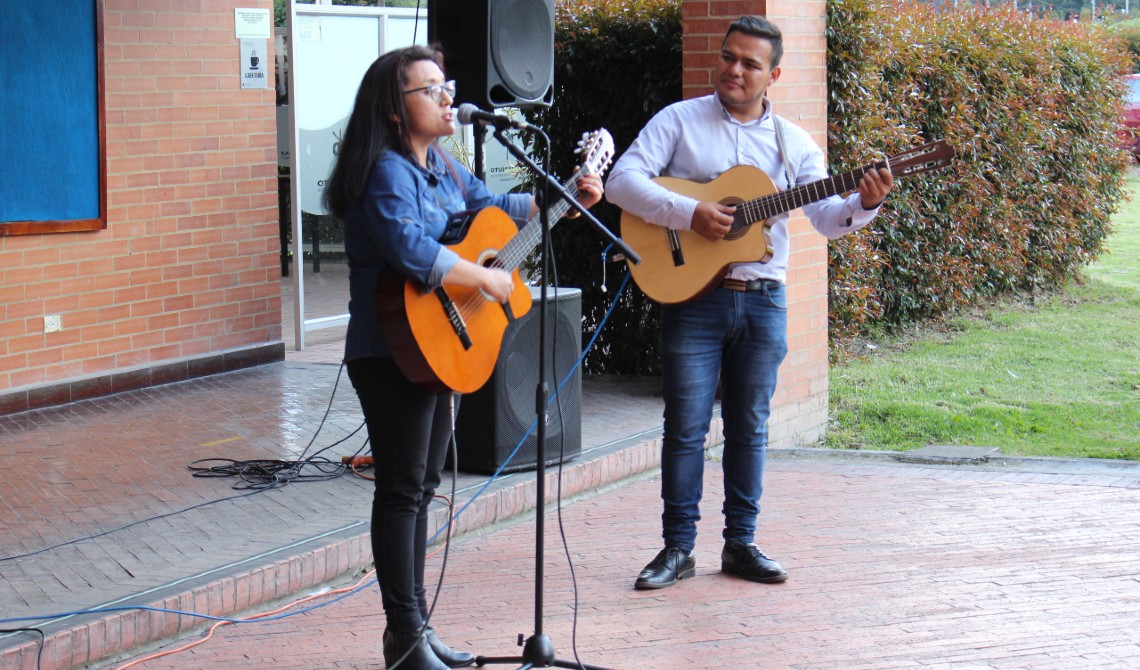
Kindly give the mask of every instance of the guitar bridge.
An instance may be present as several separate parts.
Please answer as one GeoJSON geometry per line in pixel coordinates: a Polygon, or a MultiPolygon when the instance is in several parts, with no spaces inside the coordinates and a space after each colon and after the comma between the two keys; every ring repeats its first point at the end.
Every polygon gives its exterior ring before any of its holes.
{"type": "Polygon", "coordinates": [[[684,255],[680,245],[680,238],[676,231],[672,229],[667,229],[667,234],[674,266],[679,267],[685,265],[684,255]]]}
{"type": "Polygon", "coordinates": [[[439,300],[447,318],[465,350],[469,350],[473,345],[465,323],[454,302],[446,292],[442,286],[439,286],[433,292],[439,300]]]}

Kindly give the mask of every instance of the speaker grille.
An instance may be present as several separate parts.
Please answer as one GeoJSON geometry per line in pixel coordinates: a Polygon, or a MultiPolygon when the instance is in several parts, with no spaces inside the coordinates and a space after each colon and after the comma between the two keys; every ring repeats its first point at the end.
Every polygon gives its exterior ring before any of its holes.
{"type": "MultiPolygon", "coordinates": [[[[529,434],[513,459],[506,462],[536,418],[536,393],[538,374],[540,312],[536,298],[533,308],[506,329],[501,352],[491,379],[485,387],[461,399],[456,428],[460,470],[492,474],[505,463],[504,472],[536,468],[538,461],[537,428],[529,434]]],[[[547,305],[546,381],[552,398],[558,385],[573,367],[581,353],[581,292],[576,289],[559,289],[556,306],[552,295],[547,305]],[[551,342],[556,348],[552,356],[551,342]]],[[[581,452],[581,370],[576,368],[546,412],[546,441],[543,461],[549,465],[576,457],[581,452]]]]}
{"type": "Polygon", "coordinates": [[[547,91],[553,78],[553,59],[554,19],[551,5],[543,0],[498,0],[491,27],[491,54],[494,68],[507,90],[499,93],[492,89],[491,94],[492,101],[498,102],[495,98],[503,99],[503,95],[534,101],[541,99],[547,91]]]}
{"type": "Polygon", "coordinates": [[[447,77],[457,81],[456,103],[471,102],[481,107],[546,106],[553,103],[554,41],[554,19],[553,0],[428,0],[429,41],[439,41],[445,53],[447,77]]]}

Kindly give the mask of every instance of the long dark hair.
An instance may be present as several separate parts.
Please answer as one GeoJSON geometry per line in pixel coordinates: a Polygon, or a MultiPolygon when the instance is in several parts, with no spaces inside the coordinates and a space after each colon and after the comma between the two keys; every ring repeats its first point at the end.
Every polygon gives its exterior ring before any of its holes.
{"type": "Polygon", "coordinates": [[[343,219],[349,207],[361,198],[371,170],[379,156],[386,150],[395,150],[408,157],[413,156],[408,131],[408,118],[403,92],[411,66],[418,61],[429,60],[443,68],[443,57],[439,49],[417,45],[392,51],[380,56],[369,68],[362,79],[337,157],[323,194],[325,209],[338,218],[343,219]]]}

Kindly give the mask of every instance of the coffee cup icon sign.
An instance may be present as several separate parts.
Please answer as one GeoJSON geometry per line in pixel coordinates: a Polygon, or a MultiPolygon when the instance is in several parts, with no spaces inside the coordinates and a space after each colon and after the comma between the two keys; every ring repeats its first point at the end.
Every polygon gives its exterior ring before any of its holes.
{"type": "Polygon", "coordinates": [[[260,60],[257,54],[256,50],[251,52],[250,61],[250,65],[251,69],[257,69],[259,64],[260,60]]]}

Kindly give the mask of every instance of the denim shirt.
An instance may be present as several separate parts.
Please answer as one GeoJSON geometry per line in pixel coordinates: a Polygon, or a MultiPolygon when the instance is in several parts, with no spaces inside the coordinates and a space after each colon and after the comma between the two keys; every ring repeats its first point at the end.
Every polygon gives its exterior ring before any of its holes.
{"type": "Polygon", "coordinates": [[[532,197],[528,194],[496,195],[487,190],[484,184],[445,152],[434,149],[428,153],[428,169],[392,150],[383,153],[372,168],[361,201],[350,206],[344,221],[345,248],[349,267],[349,323],[346,336],[345,361],[371,357],[390,357],[390,351],[381,332],[376,304],[378,278],[389,268],[428,287],[437,287],[460,258],[456,253],[439,242],[451,213],[494,206],[504,209],[519,227],[526,222],[532,197]]]}

